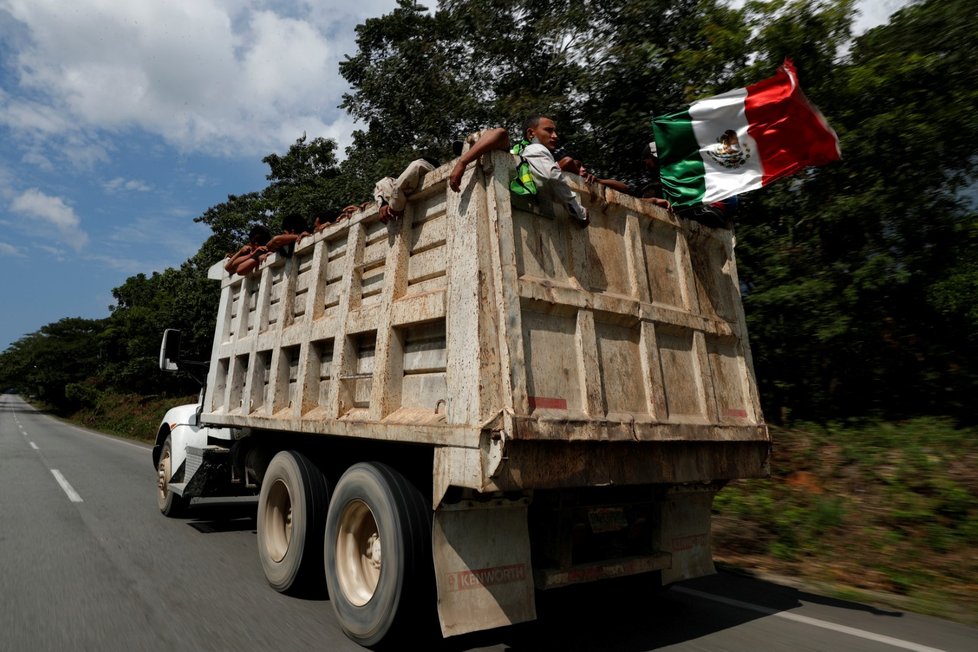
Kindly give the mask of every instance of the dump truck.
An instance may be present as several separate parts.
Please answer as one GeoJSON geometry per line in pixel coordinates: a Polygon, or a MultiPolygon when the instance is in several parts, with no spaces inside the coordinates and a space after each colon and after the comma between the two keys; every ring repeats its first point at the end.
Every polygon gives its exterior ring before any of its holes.
{"type": "MultiPolygon", "coordinates": [[[[585,229],[542,189],[536,197],[511,194],[515,157],[497,150],[467,169],[459,193],[448,188],[451,163],[429,172],[400,220],[383,222],[374,206],[300,241],[290,257],[274,254],[249,276],[230,276],[219,262],[209,272],[222,286],[213,347],[199,404],[174,408],[162,421],[153,451],[161,512],[176,516],[195,498],[257,494],[257,549],[268,584],[283,593],[325,584],[339,623],[350,638],[369,647],[428,616],[446,637],[533,620],[538,592],[641,573],[651,588],[713,573],[710,535],[712,499],[727,481],[769,474],[770,437],[759,404],[734,256],[734,233],[685,220],[647,202],[567,175],[591,216],[585,229]]],[[[184,369],[175,332],[167,332],[161,352],[162,369],[184,369]]]]}

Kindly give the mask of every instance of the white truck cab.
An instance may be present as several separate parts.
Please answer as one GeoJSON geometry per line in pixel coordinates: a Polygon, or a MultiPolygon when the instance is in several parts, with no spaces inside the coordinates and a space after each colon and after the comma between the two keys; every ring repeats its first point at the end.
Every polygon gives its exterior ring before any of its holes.
{"type": "MultiPolygon", "coordinates": [[[[194,496],[214,495],[213,482],[207,482],[202,471],[207,471],[207,466],[202,463],[208,448],[224,451],[228,450],[233,440],[243,435],[242,429],[238,428],[202,426],[201,421],[202,403],[205,392],[202,387],[197,403],[174,406],[166,412],[158,428],[152,453],[154,466],[158,473],[158,504],[162,513],[168,516],[176,516],[184,512],[194,496]]],[[[179,360],[179,343],[180,331],[168,328],[164,333],[160,356],[160,369],[166,371],[176,371],[187,367],[199,369],[201,364],[179,360]]]]}

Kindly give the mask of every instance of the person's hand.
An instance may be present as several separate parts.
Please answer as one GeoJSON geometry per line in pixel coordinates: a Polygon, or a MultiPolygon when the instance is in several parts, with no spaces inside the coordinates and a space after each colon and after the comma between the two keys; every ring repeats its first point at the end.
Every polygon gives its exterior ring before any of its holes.
{"type": "Polygon", "coordinates": [[[652,197],[644,198],[640,200],[661,207],[668,211],[672,212],[672,207],[670,202],[666,199],[652,197]]]}
{"type": "Polygon", "coordinates": [[[558,166],[562,171],[571,172],[577,174],[582,174],[583,166],[581,161],[573,159],[571,156],[563,156],[558,162],[558,166]]]}
{"type": "Polygon", "coordinates": [[[360,205],[347,205],[341,212],[339,216],[337,217],[337,221],[345,220],[349,218],[355,213],[361,209],[360,205]]]}
{"type": "Polygon", "coordinates": [[[453,168],[449,178],[449,185],[452,190],[456,192],[460,191],[462,177],[464,173],[466,166],[460,159],[453,168]]]}
{"type": "Polygon", "coordinates": [[[383,204],[379,209],[379,215],[381,222],[386,224],[390,220],[400,220],[403,216],[403,211],[396,211],[391,208],[389,204],[383,204]]]}

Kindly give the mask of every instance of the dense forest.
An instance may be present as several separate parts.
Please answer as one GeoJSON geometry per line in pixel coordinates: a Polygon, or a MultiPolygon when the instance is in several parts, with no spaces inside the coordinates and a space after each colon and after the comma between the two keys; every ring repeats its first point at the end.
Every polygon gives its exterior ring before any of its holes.
{"type": "Polygon", "coordinates": [[[65,412],[94,405],[104,393],[185,394],[196,391],[192,380],[159,373],[156,364],[162,328],[182,328],[187,349],[204,359],[209,353],[219,288],[205,277],[208,266],[238,246],[251,226],[260,222],[276,229],[282,215],[297,209],[313,219],[369,197],[373,183],[422,154],[449,161],[452,142],[485,126],[517,125],[524,114],[537,111],[556,117],[564,144],[603,176],[636,179],[640,147],[651,139],[651,116],[679,111],[690,102],[768,77],[787,56],[794,61],[807,94],[840,135],[843,159],[743,196],[736,223],[738,265],[762,401],[768,421],[908,418],[933,414],[973,422],[969,399],[978,391],[978,219],[975,178],[978,154],[978,53],[971,43],[978,19],[971,0],[913,1],[885,24],[853,38],[854,0],[753,0],[736,9],[716,0],[443,0],[435,11],[401,0],[394,11],[357,27],[357,49],[339,67],[351,89],[341,105],[362,125],[341,162],[333,140],[298,138],[286,153],[266,155],[268,186],[211,207],[196,218],[214,231],[197,253],[178,268],[131,277],[113,292],[115,303],[105,319],[66,318],[25,336],[0,354],[0,387],[14,387],[65,412]]]}

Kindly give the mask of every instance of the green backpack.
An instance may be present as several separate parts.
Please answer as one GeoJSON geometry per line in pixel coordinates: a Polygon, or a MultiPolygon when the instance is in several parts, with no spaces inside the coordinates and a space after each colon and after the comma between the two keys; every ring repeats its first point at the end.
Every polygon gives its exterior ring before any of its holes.
{"type": "Polygon", "coordinates": [[[512,154],[519,156],[520,160],[516,170],[516,177],[510,182],[510,189],[512,193],[519,195],[537,195],[537,188],[532,176],[528,162],[523,158],[522,154],[525,149],[530,143],[528,140],[524,139],[512,147],[512,154]]]}

